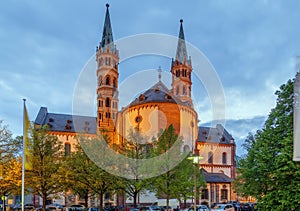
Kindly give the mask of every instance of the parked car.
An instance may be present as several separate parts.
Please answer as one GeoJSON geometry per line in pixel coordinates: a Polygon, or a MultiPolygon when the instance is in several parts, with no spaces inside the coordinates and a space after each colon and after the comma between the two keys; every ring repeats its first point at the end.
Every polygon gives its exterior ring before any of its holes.
{"type": "Polygon", "coordinates": [[[35,210],[35,206],[32,204],[25,204],[24,206],[24,210],[29,211],[35,210]]]}
{"type": "MultiPolygon", "coordinates": [[[[35,208],[35,211],[42,211],[42,209],[43,211],[42,206],[35,208]]],[[[46,207],[45,211],[50,211],[50,209],[46,207]]]]}
{"type": "Polygon", "coordinates": [[[249,203],[242,203],[240,204],[241,208],[241,211],[252,211],[252,209],[249,203]]]}
{"type": "Polygon", "coordinates": [[[218,204],[211,209],[213,211],[235,211],[235,210],[232,204],[218,204]]]}
{"type": "Polygon", "coordinates": [[[71,206],[66,208],[66,211],[84,211],[85,210],[85,206],[80,204],[74,204],[76,205],[71,205],[71,206]]]}
{"type": "Polygon", "coordinates": [[[232,202],[234,203],[229,203],[233,205],[235,211],[241,211],[241,207],[239,203],[237,202],[232,202]]]}
{"type": "Polygon", "coordinates": [[[139,211],[151,211],[150,207],[148,206],[141,206],[143,207],[139,207],[139,211]]]}
{"type": "Polygon", "coordinates": [[[59,204],[50,204],[45,207],[47,208],[51,211],[63,211],[63,206],[59,204]]]}
{"type": "MultiPolygon", "coordinates": [[[[208,207],[205,205],[196,205],[196,211],[209,211],[208,207]]],[[[187,211],[194,211],[194,206],[190,206],[192,207],[189,207],[187,211]]]]}
{"type": "Polygon", "coordinates": [[[162,208],[159,206],[154,206],[156,205],[152,206],[149,207],[151,211],[162,211],[162,208]]]}
{"type": "Polygon", "coordinates": [[[130,206],[129,211],[139,211],[139,209],[137,208],[131,207],[130,206]]]}
{"type": "Polygon", "coordinates": [[[100,208],[98,207],[91,207],[87,208],[87,211],[100,211],[100,208]]]}
{"type": "Polygon", "coordinates": [[[167,206],[160,206],[161,210],[164,211],[172,211],[172,207],[170,206],[169,205],[167,210],[167,206]]]}

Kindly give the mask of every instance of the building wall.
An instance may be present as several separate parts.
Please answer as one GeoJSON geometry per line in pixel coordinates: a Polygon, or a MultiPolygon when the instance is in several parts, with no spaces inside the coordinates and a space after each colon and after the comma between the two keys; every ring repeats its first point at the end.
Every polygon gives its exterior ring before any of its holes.
{"type": "Polygon", "coordinates": [[[233,178],[235,177],[235,173],[232,168],[235,164],[234,163],[234,159],[233,159],[235,155],[234,152],[234,145],[232,144],[227,144],[207,143],[198,143],[197,148],[199,151],[200,156],[204,158],[200,160],[200,164],[202,168],[209,172],[217,172],[215,173],[223,172],[229,177],[233,178]],[[212,153],[213,156],[212,163],[209,162],[209,153],[212,153]],[[222,162],[223,157],[223,153],[226,153],[226,163],[222,162]]]}
{"type": "Polygon", "coordinates": [[[128,138],[129,133],[130,129],[137,128],[147,139],[151,141],[152,137],[157,137],[158,133],[161,129],[166,129],[172,124],[177,134],[182,137],[184,142],[183,146],[187,145],[191,151],[195,139],[198,132],[197,121],[197,114],[192,108],[172,103],[163,103],[149,103],[127,108],[121,112],[121,117],[119,127],[119,135],[124,138],[128,138]],[[138,123],[136,117],[140,117],[140,121],[138,123]]]}

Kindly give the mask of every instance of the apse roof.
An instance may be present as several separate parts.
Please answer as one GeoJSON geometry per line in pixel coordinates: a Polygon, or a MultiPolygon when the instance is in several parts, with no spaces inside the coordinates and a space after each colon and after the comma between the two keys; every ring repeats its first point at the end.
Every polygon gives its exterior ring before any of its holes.
{"type": "Polygon", "coordinates": [[[129,107],[137,105],[142,104],[153,102],[163,102],[179,104],[183,104],[180,100],[176,98],[166,86],[163,82],[159,81],[153,86],[141,94],[134,100],[129,104],[129,107]]]}

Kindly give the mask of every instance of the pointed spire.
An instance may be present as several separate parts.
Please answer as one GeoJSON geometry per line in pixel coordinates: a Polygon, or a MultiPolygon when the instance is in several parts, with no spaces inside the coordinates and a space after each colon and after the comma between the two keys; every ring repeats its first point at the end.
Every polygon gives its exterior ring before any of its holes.
{"type": "Polygon", "coordinates": [[[111,48],[113,45],[113,37],[111,24],[110,19],[109,8],[109,4],[106,4],[107,9],[106,10],[105,22],[104,23],[102,39],[100,45],[101,48],[103,48],[107,45],[110,44],[111,48]]]}
{"type": "Polygon", "coordinates": [[[184,35],[183,26],[182,22],[183,24],[183,19],[180,19],[180,27],[178,43],[177,48],[176,57],[176,61],[177,59],[180,63],[184,63],[185,60],[186,62],[188,58],[187,57],[187,53],[185,40],[184,35]]]}
{"type": "Polygon", "coordinates": [[[162,75],[161,76],[162,70],[160,65],[157,71],[158,71],[158,77],[159,81],[161,81],[162,75]]]}

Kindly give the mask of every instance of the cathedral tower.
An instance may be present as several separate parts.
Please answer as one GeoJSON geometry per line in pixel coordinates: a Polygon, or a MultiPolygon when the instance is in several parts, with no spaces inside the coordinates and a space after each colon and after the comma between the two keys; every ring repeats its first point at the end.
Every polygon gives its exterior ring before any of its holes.
{"type": "Polygon", "coordinates": [[[97,73],[97,79],[98,83],[97,90],[97,104],[98,102],[97,111],[97,126],[98,132],[106,133],[109,137],[111,142],[115,140],[114,134],[115,128],[115,123],[117,118],[118,106],[118,79],[119,75],[118,70],[118,66],[119,60],[118,51],[113,41],[113,37],[109,11],[109,6],[110,5],[106,4],[106,13],[103,31],[102,39],[99,46],[98,45],[96,49],[97,73]]]}
{"type": "Polygon", "coordinates": [[[175,61],[173,58],[172,61],[171,67],[172,79],[172,90],[174,95],[178,97],[181,101],[187,103],[187,105],[192,107],[193,105],[191,95],[191,88],[192,84],[191,79],[192,68],[191,59],[187,54],[186,44],[185,41],[183,27],[182,22],[183,24],[183,20],[181,18],[180,23],[180,28],[177,48],[175,61]]]}

